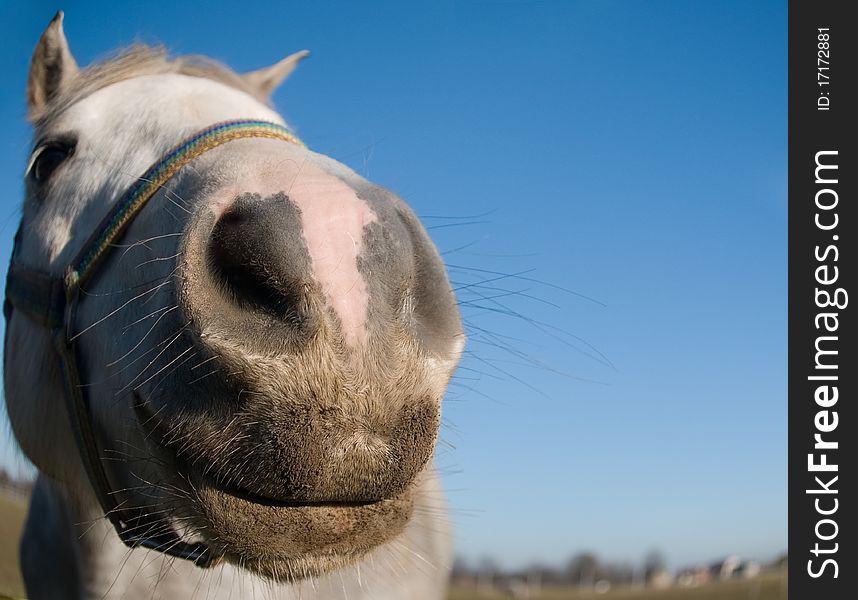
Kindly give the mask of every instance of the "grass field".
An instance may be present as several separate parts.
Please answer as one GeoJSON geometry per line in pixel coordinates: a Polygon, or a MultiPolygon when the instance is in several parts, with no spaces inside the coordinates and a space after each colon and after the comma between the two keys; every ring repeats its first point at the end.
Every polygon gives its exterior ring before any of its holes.
{"type": "MultiPolygon", "coordinates": [[[[731,581],[713,584],[697,588],[675,588],[664,590],[636,589],[617,589],[601,595],[574,590],[545,590],[540,596],[531,596],[530,600],[689,600],[785,600],[787,596],[786,571],[763,574],[755,579],[731,581]]],[[[18,561],[18,542],[26,512],[25,500],[0,494],[0,600],[5,596],[19,596],[23,594],[23,584],[21,580],[18,561]]],[[[453,589],[449,596],[449,600],[498,600],[509,597],[499,593],[495,595],[482,595],[473,590],[453,589]]]]}
{"type": "MultiPolygon", "coordinates": [[[[530,596],[529,600],[716,600],[787,600],[787,574],[784,570],[772,573],[767,573],[751,579],[726,581],[693,588],[642,589],[619,588],[603,594],[596,594],[591,591],[580,591],[573,589],[560,589],[544,590],[542,594],[530,596]]],[[[500,593],[494,595],[481,594],[474,590],[457,589],[453,588],[449,596],[449,600],[497,600],[510,598],[500,593]]]]}
{"type": "Polygon", "coordinates": [[[18,542],[26,514],[26,501],[16,497],[0,494],[0,599],[3,595],[16,596],[23,594],[23,583],[21,579],[18,558],[18,542]]]}

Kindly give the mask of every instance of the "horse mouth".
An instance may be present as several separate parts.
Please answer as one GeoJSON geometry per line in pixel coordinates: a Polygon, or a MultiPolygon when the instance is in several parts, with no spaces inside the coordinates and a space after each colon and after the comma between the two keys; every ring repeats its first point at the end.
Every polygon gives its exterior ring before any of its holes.
{"type": "MultiPolygon", "coordinates": [[[[348,508],[356,508],[375,504],[381,501],[346,501],[328,500],[310,501],[286,500],[267,496],[248,490],[224,477],[219,475],[212,475],[197,471],[196,475],[201,477],[207,486],[223,494],[234,497],[252,504],[256,504],[264,506],[288,508],[311,507],[348,508]]],[[[190,471],[189,467],[185,465],[184,471],[190,471]]]]}
{"type": "Polygon", "coordinates": [[[223,556],[227,561],[273,579],[289,581],[306,577],[318,576],[353,563],[375,548],[403,532],[411,517],[413,502],[410,490],[396,498],[367,503],[343,502],[293,502],[275,501],[239,490],[226,488],[220,483],[213,485],[198,473],[190,474],[198,523],[211,533],[205,537],[215,553],[223,556]]]}
{"type": "Polygon", "coordinates": [[[146,437],[168,464],[164,474],[174,472],[173,484],[183,490],[181,497],[170,501],[170,510],[210,547],[212,554],[263,577],[279,581],[288,582],[319,576],[350,565],[374,549],[402,533],[409,522],[413,511],[415,484],[392,498],[367,501],[316,500],[311,501],[274,497],[247,489],[228,477],[211,473],[195,461],[184,459],[159,428],[157,417],[146,403],[135,392],[134,407],[138,422],[146,437]]]}

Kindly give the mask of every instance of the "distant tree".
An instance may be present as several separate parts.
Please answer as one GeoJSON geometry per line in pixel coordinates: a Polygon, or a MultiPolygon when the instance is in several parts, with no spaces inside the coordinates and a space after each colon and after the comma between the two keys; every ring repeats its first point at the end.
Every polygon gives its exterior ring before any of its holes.
{"type": "Polygon", "coordinates": [[[612,563],[608,564],[602,563],[597,575],[597,580],[605,579],[613,585],[622,584],[629,584],[633,583],[634,577],[634,570],[631,565],[619,563],[612,563]]]}
{"type": "Polygon", "coordinates": [[[496,562],[492,557],[485,556],[480,559],[478,569],[478,580],[480,587],[490,587],[496,583],[496,579],[500,573],[500,570],[496,562]]]}
{"type": "Polygon", "coordinates": [[[788,564],[788,553],[784,553],[779,556],[771,562],[768,566],[770,568],[786,568],[788,564]]]}
{"type": "Polygon", "coordinates": [[[644,558],[644,569],[645,579],[648,583],[654,574],[664,571],[666,567],[666,561],[662,552],[657,549],[653,549],[646,554],[644,558]]]}
{"type": "Polygon", "coordinates": [[[537,587],[547,584],[556,584],[561,582],[562,577],[554,567],[538,562],[536,562],[525,568],[519,575],[520,578],[528,582],[529,585],[537,587]]]}
{"type": "Polygon", "coordinates": [[[460,555],[456,555],[453,562],[451,570],[451,578],[454,580],[458,580],[469,577],[474,576],[474,575],[466,559],[460,555]]]}
{"type": "Polygon", "coordinates": [[[34,482],[31,478],[24,477],[18,478],[11,474],[4,468],[0,468],[0,489],[14,492],[23,495],[29,494],[31,492],[34,482]]]}
{"type": "Polygon", "coordinates": [[[585,552],[577,555],[570,560],[567,566],[566,573],[566,578],[568,583],[584,587],[590,587],[594,584],[599,564],[598,559],[594,553],[585,552]]]}

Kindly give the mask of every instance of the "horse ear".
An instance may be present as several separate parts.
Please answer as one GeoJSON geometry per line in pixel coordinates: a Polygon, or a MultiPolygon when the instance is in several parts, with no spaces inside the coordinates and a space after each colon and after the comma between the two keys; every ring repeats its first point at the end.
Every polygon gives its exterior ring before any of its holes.
{"type": "Polygon", "coordinates": [[[31,120],[35,120],[44,109],[50,100],[55,97],[65,84],[78,73],[79,68],[71,53],[62,26],[64,16],[62,11],[58,11],[43,34],[32,56],[27,87],[28,115],[31,120]]]}
{"type": "Polygon", "coordinates": [[[258,96],[264,98],[269,98],[274,91],[294,70],[297,66],[299,62],[309,55],[309,51],[303,50],[290,55],[272,66],[243,74],[242,77],[247,84],[257,91],[258,96]]]}

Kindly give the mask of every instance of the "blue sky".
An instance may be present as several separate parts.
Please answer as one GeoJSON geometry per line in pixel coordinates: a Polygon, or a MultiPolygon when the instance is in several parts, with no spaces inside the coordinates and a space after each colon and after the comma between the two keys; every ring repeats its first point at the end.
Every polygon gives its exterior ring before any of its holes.
{"type": "MultiPolygon", "coordinates": [[[[787,198],[787,2],[598,1],[594,2],[273,3],[210,1],[204,9],[165,2],[66,2],[66,29],[73,51],[82,65],[134,40],[165,45],[176,53],[204,53],[243,71],[258,68],[305,47],[314,53],[275,96],[276,105],[308,144],[401,194],[420,213],[451,268],[470,333],[469,352],[448,397],[438,459],[451,503],[459,553],[473,561],[490,554],[511,567],[537,560],[559,564],[581,549],[638,564],[649,549],[660,548],[674,567],[733,553],[767,559],[786,548],[787,198]]],[[[29,54],[58,6],[29,1],[1,8],[3,87],[0,97],[0,186],[0,262],[5,270],[19,213],[20,179],[30,147],[23,100],[29,54]]],[[[0,442],[1,464],[20,465],[11,441],[0,442]]]]}

